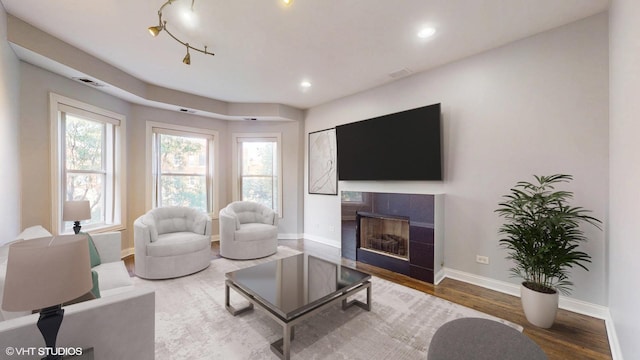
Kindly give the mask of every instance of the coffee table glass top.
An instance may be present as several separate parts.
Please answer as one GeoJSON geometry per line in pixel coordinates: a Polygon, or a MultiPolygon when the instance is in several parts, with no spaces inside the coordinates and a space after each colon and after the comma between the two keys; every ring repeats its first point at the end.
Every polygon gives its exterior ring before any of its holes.
{"type": "Polygon", "coordinates": [[[237,286],[258,300],[267,308],[285,320],[289,320],[294,318],[361,284],[370,279],[370,275],[351,268],[309,255],[300,254],[227,273],[226,277],[237,286]]]}

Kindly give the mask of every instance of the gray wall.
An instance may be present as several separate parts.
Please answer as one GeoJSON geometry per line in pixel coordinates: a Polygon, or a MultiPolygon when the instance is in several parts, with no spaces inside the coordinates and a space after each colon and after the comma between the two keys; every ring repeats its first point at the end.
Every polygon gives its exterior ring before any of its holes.
{"type": "MultiPolygon", "coordinates": [[[[20,127],[21,137],[20,152],[22,179],[22,228],[39,224],[47,229],[51,230],[51,193],[49,93],[51,92],[109,110],[127,116],[127,125],[131,122],[130,115],[130,105],[125,101],[121,100],[85,85],[65,78],[24,62],[20,62],[20,127]]],[[[123,233],[123,244],[126,244],[127,234],[123,233]]]]}
{"type": "Polygon", "coordinates": [[[610,10],[610,151],[610,174],[609,287],[609,305],[622,353],[626,359],[634,359],[640,355],[640,343],[637,338],[640,331],[640,289],[637,285],[640,266],[638,259],[640,252],[640,238],[637,224],[640,217],[640,163],[638,159],[640,152],[640,143],[638,139],[640,132],[640,103],[637,98],[640,93],[640,44],[638,38],[640,31],[640,3],[636,0],[614,0],[610,10]]]}
{"type": "Polygon", "coordinates": [[[0,189],[0,227],[2,231],[0,237],[0,244],[13,240],[20,231],[20,193],[21,189],[20,182],[19,143],[19,109],[17,105],[19,101],[19,61],[6,40],[7,31],[6,26],[6,12],[0,3],[0,154],[2,154],[2,161],[0,161],[0,178],[2,182],[0,189]]]}
{"type": "MultiPolygon", "coordinates": [[[[445,267],[491,279],[518,284],[518,280],[509,277],[510,262],[505,259],[506,252],[498,247],[497,230],[502,223],[494,212],[501,198],[519,179],[533,180],[532,174],[568,173],[574,175],[575,180],[568,189],[575,192],[575,204],[591,209],[597,218],[607,221],[608,199],[608,21],[607,14],[601,14],[445,66],[310,109],[305,121],[307,133],[346,123],[435,103],[442,102],[444,182],[340,182],[338,190],[357,190],[387,192],[445,193],[445,267]],[[475,262],[476,254],[488,256],[491,264],[482,265],[475,262]]],[[[594,258],[589,271],[574,270],[572,279],[575,283],[574,298],[601,305],[607,305],[605,232],[585,226],[585,232],[590,241],[581,248],[594,258]]],[[[306,236],[340,246],[340,198],[336,196],[309,195],[305,193],[304,227],[306,236]]]]}

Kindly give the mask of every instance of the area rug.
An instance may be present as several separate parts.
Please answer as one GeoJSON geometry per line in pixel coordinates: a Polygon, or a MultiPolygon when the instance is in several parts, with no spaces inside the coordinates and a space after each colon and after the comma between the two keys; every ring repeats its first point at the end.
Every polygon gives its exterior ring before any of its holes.
{"type": "MultiPolygon", "coordinates": [[[[522,330],[518,325],[376,277],[372,277],[372,308],[370,313],[354,306],[342,312],[340,304],[330,307],[296,326],[291,351],[292,359],[393,359],[397,360],[426,358],[430,340],[437,329],[448,321],[464,317],[476,317],[492,319],[522,330]]],[[[167,280],[146,280],[134,278],[134,286],[153,288],[156,293],[156,359],[277,359],[268,345],[282,337],[282,328],[259,308],[234,317],[224,307],[224,273],[266,261],[294,255],[300,252],[280,245],[276,254],[267,258],[249,261],[234,261],[226,259],[214,259],[208,269],[190,276],[167,280]]],[[[231,304],[240,307],[247,303],[245,299],[231,291],[231,304]]],[[[364,292],[355,296],[364,300],[364,292]]]]}

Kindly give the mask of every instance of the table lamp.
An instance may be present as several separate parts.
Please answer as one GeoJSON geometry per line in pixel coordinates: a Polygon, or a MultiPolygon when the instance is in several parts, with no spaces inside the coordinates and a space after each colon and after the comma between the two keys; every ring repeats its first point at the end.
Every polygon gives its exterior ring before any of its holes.
{"type": "Polygon", "coordinates": [[[73,227],[75,234],[79,233],[81,228],[80,221],[83,220],[91,219],[90,205],[89,201],[65,201],[63,208],[63,221],[74,221],[74,227],[73,227]]]}
{"type": "Polygon", "coordinates": [[[40,315],[37,325],[44,339],[46,347],[50,349],[45,359],[50,360],[63,358],[55,353],[55,347],[57,336],[63,317],[64,311],[61,304],[76,299],[90,291],[92,287],[92,280],[87,237],[83,235],[67,235],[65,236],[48,237],[22,241],[10,245],[8,255],[2,308],[7,311],[20,311],[40,309],[40,315]]]}

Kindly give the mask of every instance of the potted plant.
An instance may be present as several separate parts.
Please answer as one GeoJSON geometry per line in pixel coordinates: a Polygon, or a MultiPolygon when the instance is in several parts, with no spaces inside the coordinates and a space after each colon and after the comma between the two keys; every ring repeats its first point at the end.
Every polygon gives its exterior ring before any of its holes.
{"type": "Polygon", "coordinates": [[[591,256],[578,249],[579,244],[587,239],[580,228],[581,223],[588,223],[600,229],[600,220],[588,215],[589,211],[579,207],[573,207],[567,203],[574,196],[572,192],[554,189],[556,185],[573,179],[571,175],[558,174],[549,176],[535,176],[536,182],[519,181],[511,190],[509,194],[503,196],[504,200],[496,211],[506,222],[499,228],[499,234],[505,236],[499,240],[500,245],[508,251],[507,258],[513,260],[515,264],[510,270],[514,276],[522,278],[521,293],[521,300],[527,320],[534,325],[548,329],[554,322],[558,306],[558,292],[569,294],[573,285],[569,278],[571,268],[578,266],[588,271],[585,264],[591,262],[591,256]]]}

